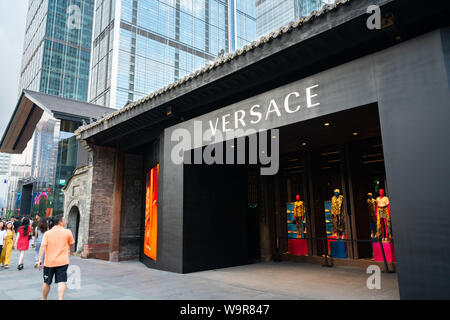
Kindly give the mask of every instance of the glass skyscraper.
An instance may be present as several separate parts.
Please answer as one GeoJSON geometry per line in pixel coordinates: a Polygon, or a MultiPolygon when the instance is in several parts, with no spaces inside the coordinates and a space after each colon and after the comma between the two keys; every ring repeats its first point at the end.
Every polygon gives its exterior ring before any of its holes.
{"type": "Polygon", "coordinates": [[[256,31],[257,37],[261,37],[286,25],[291,22],[299,19],[304,16],[308,16],[312,11],[320,9],[323,5],[334,2],[331,0],[256,0],[256,31]]]}
{"type": "Polygon", "coordinates": [[[10,156],[9,154],[1,153],[0,151],[0,217],[2,217],[6,212],[6,206],[8,191],[9,172],[10,168],[10,156]]]}
{"type": "MultiPolygon", "coordinates": [[[[29,0],[26,24],[19,88],[19,96],[23,98],[24,90],[29,90],[80,101],[88,101],[89,80],[94,8],[95,0],[29,0]]],[[[44,111],[34,130],[34,134],[23,153],[33,155],[24,161],[19,157],[12,166],[11,183],[9,184],[10,196],[8,207],[13,213],[18,213],[25,194],[29,194],[31,199],[21,214],[30,214],[50,209],[60,213],[62,209],[61,188],[72,173],[76,165],[77,153],[73,141],[69,143],[70,139],[75,140],[73,131],[82,124],[80,120],[56,118],[44,111]],[[45,209],[42,204],[45,197],[45,209]]]]}
{"type": "Polygon", "coordinates": [[[220,55],[226,54],[255,40],[256,32],[255,1],[251,0],[97,0],[95,7],[94,30],[89,102],[115,108],[120,108],[179,79],[214,60],[220,55]]]}
{"type": "Polygon", "coordinates": [[[26,89],[83,101],[87,101],[88,95],[89,71],[94,4],[95,0],[29,0],[29,4],[27,18],[19,90],[19,94],[26,89]]]}

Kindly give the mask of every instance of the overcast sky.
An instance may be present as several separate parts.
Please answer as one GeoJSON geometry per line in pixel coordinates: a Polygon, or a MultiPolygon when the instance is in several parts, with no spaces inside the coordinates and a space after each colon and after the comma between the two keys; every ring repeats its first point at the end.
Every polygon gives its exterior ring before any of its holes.
{"type": "Polygon", "coordinates": [[[28,4],[28,0],[0,0],[0,140],[2,136],[17,102],[18,96],[18,88],[22,54],[26,19],[28,4]]]}

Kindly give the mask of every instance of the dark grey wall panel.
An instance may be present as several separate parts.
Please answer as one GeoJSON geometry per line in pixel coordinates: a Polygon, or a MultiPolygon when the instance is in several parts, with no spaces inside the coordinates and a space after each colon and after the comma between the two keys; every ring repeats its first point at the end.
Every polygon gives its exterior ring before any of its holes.
{"type": "MultiPolygon", "coordinates": [[[[182,228],[182,218],[176,215],[176,210],[171,209],[172,203],[177,203],[177,196],[169,193],[173,189],[170,183],[171,180],[166,178],[166,166],[165,162],[167,158],[164,152],[164,138],[162,134],[158,140],[146,147],[148,150],[145,161],[143,176],[146,177],[150,170],[159,163],[160,167],[159,182],[158,215],[157,246],[157,259],[155,262],[143,254],[143,250],[141,247],[141,260],[148,266],[157,269],[181,273],[181,256],[182,244],[181,240],[182,228]],[[165,201],[168,196],[169,200],[165,201]]],[[[145,209],[142,209],[142,221],[145,221],[145,209]]],[[[145,194],[143,199],[145,208],[145,194]]],[[[142,235],[144,234],[144,230],[142,230],[142,235]]],[[[180,197],[182,200],[182,193],[180,197]]]]}
{"type": "Polygon", "coordinates": [[[450,298],[450,259],[447,255],[450,251],[450,212],[448,204],[450,175],[450,125],[450,98],[440,32],[433,32],[375,55],[374,59],[379,99],[379,108],[388,182],[392,203],[391,208],[399,276],[401,298],[450,298]]]}
{"type": "Polygon", "coordinates": [[[160,167],[159,183],[158,222],[157,247],[157,261],[153,261],[147,257],[141,251],[141,260],[148,266],[154,268],[173,272],[182,273],[182,250],[183,246],[182,239],[183,234],[182,230],[183,222],[182,214],[183,202],[183,166],[173,166],[170,159],[170,149],[165,143],[165,137],[162,133],[158,141],[149,149],[145,165],[144,177],[149,172],[152,167],[159,163],[160,167]]]}
{"type": "Polygon", "coordinates": [[[447,81],[449,88],[449,92],[450,90],[450,27],[446,28],[441,30],[441,38],[444,56],[445,68],[446,69],[447,81]]]}
{"type": "MultiPolygon", "coordinates": [[[[198,165],[187,165],[184,169],[185,186],[183,216],[183,273],[242,265],[249,262],[248,249],[248,240],[249,233],[247,224],[248,208],[247,193],[248,175],[246,166],[198,165]]],[[[258,220],[250,223],[259,224],[258,220]]]]}

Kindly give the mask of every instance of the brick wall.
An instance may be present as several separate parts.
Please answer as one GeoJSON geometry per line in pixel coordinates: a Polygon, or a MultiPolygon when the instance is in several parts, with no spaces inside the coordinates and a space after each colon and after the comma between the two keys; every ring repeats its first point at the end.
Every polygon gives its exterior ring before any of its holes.
{"type": "Polygon", "coordinates": [[[116,151],[112,148],[93,146],[91,153],[92,173],[89,230],[88,245],[92,247],[91,254],[87,257],[94,257],[109,260],[109,248],[111,233],[111,221],[114,187],[114,176],[116,151]]]}
{"type": "Polygon", "coordinates": [[[93,258],[116,261],[121,260],[138,259],[140,252],[142,233],[143,194],[145,190],[144,161],[143,156],[128,154],[124,155],[122,200],[122,210],[120,218],[120,229],[119,252],[111,252],[113,206],[114,202],[114,189],[117,151],[112,148],[93,146],[87,146],[89,153],[89,160],[88,165],[77,169],[65,189],[65,213],[69,228],[75,236],[76,230],[76,217],[74,208],[78,208],[80,216],[77,251],[82,250],[83,258],[93,258]]]}

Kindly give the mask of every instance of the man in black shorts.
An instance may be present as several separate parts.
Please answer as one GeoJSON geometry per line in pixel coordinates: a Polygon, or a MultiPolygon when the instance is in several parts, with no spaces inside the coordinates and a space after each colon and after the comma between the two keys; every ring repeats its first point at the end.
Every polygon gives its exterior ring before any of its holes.
{"type": "Polygon", "coordinates": [[[71,230],[65,229],[65,219],[61,216],[56,216],[53,220],[55,226],[44,234],[39,253],[39,260],[38,265],[40,270],[42,267],[42,257],[45,251],[44,272],[43,271],[44,283],[42,289],[42,299],[47,300],[48,293],[50,292],[50,286],[54,277],[58,287],[58,299],[63,300],[65,295],[67,278],[67,272],[69,264],[69,256],[73,253],[74,241],[71,230]]]}

